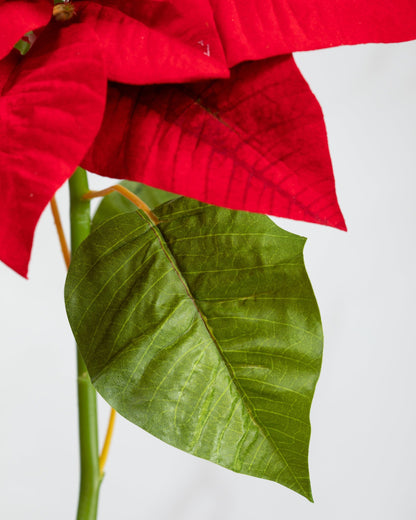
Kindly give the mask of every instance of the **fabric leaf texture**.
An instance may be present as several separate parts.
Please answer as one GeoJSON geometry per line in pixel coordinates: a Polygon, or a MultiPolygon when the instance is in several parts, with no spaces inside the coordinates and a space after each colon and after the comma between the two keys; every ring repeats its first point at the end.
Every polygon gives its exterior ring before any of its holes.
{"type": "Polygon", "coordinates": [[[119,413],[157,437],[183,450],[238,472],[278,482],[312,500],[308,466],[308,449],[310,433],[309,411],[321,364],[322,334],[319,312],[304,266],[302,254],[304,239],[278,228],[267,216],[204,205],[189,199],[179,198],[154,209],[160,221],[156,227],[142,213],[135,211],[118,215],[98,226],[75,253],[65,285],[65,299],[69,321],[94,386],[119,413]]]}
{"type": "Polygon", "coordinates": [[[416,3],[412,0],[371,0],[364,2],[357,0],[264,0],[261,4],[254,0],[212,0],[217,26],[223,42],[229,66],[248,60],[257,60],[280,54],[362,43],[382,43],[412,40],[416,38],[416,3]]]}
{"type": "Polygon", "coordinates": [[[58,30],[53,25],[40,36],[33,51],[15,67],[4,87],[0,102],[0,239],[2,260],[20,274],[26,276],[34,229],[42,211],[55,192],[71,175],[81,160],[99,128],[104,108],[106,85],[100,54],[95,43],[95,35],[90,36],[82,32],[76,24],[58,30]],[[81,140],[79,120],[83,120],[81,140]],[[71,75],[67,74],[68,69],[72,71],[71,75]]]}
{"type": "MultiPolygon", "coordinates": [[[[176,31],[164,31],[158,26],[145,25],[142,17],[138,17],[137,9],[127,10],[131,16],[109,6],[103,6],[93,2],[78,2],[77,7],[79,13],[77,17],[79,22],[85,24],[86,29],[97,34],[106,64],[108,79],[124,83],[143,84],[185,82],[218,77],[228,77],[229,75],[219,37],[213,27],[208,31],[205,25],[198,38],[194,35],[193,39],[176,31]]],[[[169,15],[182,21],[187,18],[174,10],[168,10],[169,15]]],[[[162,5],[171,5],[163,2],[162,5]]]]}
{"type": "Polygon", "coordinates": [[[82,164],[86,168],[109,176],[126,178],[218,205],[324,224],[345,229],[345,224],[336,199],[334,182],[321,110],[315,98],[299,72],[291,55],[258,62],[247,63],[233,69],[230,80],[174,86],[143,88],[110,85],[106,113],[100,132],[82,164]]]}

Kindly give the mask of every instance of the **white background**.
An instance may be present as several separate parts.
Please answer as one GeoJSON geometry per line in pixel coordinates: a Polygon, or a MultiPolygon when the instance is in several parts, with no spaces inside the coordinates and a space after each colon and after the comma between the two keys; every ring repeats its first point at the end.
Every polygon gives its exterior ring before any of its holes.
{"type": "MultiPolygon", "coordinates": [[[[416,80],[416,43],[364,46],[299,54],[295,57],[324,109],[340,202],[349,229],[348,233],[308,224],[279,220],[281,226],[309,237],[305,252],[307,266],[321,310],[326,339],[322,372],[313,403],[310,465],[315,504],[274,483],[236,474],[178,451],[119,418],[101,495],[99,520],[250,520],[254,518],[295,520],[412,519],[416,517],[415,485],[416,447],[415,438],[416,416],[415,252],[416,80]]],[[[50,213],[47,209],[37,229],[28,283],[1,264],[0,268],[0,479],[0,517],[9,520],[74,520],[78,481],[78,466],[73,343],[64,310],[62,294],[65,271],[50,213]]],[[[103,432],[109,408],[100,403],[100,424],[103,432]]],[[[112,184],[110,180],[93,177],[92,187],[112,184]]],[[[64,214],[67,209],[65,188],[58,195],[64,214]]]]}

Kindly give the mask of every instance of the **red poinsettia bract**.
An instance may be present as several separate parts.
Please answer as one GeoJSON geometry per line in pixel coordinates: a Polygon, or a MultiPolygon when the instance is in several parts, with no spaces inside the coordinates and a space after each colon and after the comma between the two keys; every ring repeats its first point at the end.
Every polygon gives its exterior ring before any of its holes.
{"type": "Polygon", "coordinates": [[[345,228],[343,218],[338,206],[321,109],[291,57],[290,52],[346,44],[416,39],[416,6],[412,0],[380,0],[363,3],[356,0],[266,0],[260,4],[254,0],[96,0],[73,2],[76,14],[64,22],[52,18],[53,2],[46,0],[0,0],[0,259],[26,277],[35,225],[48,201],[79,164],[99,174],[135,180],[211,203],[345,228]],[[19,38],[33,29],[38,37],[25,57],[11,49],[19,38]]]}

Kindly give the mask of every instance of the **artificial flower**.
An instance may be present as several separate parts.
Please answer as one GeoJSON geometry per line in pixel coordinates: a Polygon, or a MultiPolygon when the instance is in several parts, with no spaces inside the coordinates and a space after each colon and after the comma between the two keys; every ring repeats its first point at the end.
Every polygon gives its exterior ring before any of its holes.
{"type": "Polygon", "coordinates": [[[35,226],[46,204],[79,164],[103,175],[132,179],[219,205],[345,227],[337,202],[323,119],[320,107],[289,54],[293,51],[353,43],[408,40],[416,37],[416,5],[409,0],[383,0],[361,3],[351,0],[333,1],[269,0],[260,4],[252,0],[146,0],[73,1],[75,13],[62,23],[52,17],[52,1],[3,0],[0,4],[0,228],[0,259],[26,277],[35,226]],[[11,50],[17,39],[33,29],[38,38],[24,57],[11,50]]]}

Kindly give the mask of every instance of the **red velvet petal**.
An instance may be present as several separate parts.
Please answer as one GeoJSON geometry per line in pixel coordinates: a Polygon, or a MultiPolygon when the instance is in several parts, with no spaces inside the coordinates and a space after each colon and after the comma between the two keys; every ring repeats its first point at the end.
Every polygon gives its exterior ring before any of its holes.
{"type": "Polygon", "coordinates": [[[280,54],[349,44],[408,41],[416,38],[416,0],[261,0],[211,0],[219,32],[224,44],[228,62],[230,66],[245,60],[260,59],[280,54]]]}
{"type": "Polygon", "coordinates": [[[46,25],[49,21],[52,15],[52,3],[48,0],[4,0],[0,2],[0,59],[7,55],[20,38],[27,32],[46,25]]]}
{"type": "MultiPolygon", "coordinates": [[[[187,16],[169,3],[170,9],[160,9],[167,3],[163,2],[139,2],[130,5],[132,9],[126,9],[128,14],[112,7],[104,6],[94,2],[77,2],[78,21],[85,23],[97,33],[102,46],[109,79],[123,83],[142,84],[186,82],[209,78],[228,77],[229,73],[220,40],[215,28],[211,11],[193,28],[194,17],[187,16]],[[156,13],[161,16],[155,18],[156,13]]],[[[194,6],[191,11],[202,11],[194,6]]]]}
{"type": "Polygon", "coordinates": [[[10,79],[10,77],[21,60],[22,58],[20,53],[14,48],[7,56],[0,61],[0,96],[2,92],[6,85],[10,79]]]}
{"type": "Polygon", "coordinates": [[[95,172],[113,177],[127,178],[213,204],[324,224],[345,229],[345,224],[337,203],[324,123],[320,107],[290,55],[241,65],[233,70],[231,80],[217,80],[209,83],[178,86],[144,87],[110,86],[105,117],[101,130],[83,163],[84,167],[95,172]]]}
{"type": "Polygon", "coordinates": [[[60,185],[70,176],[91,144],[101,122],[105,104],[106,80],[95,34],[85,34],[81,25],[61,27],[53,22],[45,30],[11,75],[0,98],[0,259],[21,275],[26,276],[35,226],[42,211],[60,185]]]}

